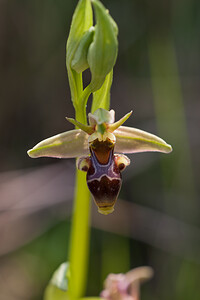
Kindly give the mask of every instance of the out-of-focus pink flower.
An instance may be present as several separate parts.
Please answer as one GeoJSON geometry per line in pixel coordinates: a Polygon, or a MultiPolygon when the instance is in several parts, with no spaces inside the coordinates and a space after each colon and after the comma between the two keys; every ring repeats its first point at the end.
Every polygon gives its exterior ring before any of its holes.
{"type": "Polygon", "coordinates": [[[139,300],[140,298],[140,284],[145,281],[149,279],[153,276],[153,272],[152,268],[148,267],[139,267],[132,270],[125,274],[109,274],[105,281],[104,285],[105,289],[102,291],[100,296],[105,299],[110,300],[139,300]]]}

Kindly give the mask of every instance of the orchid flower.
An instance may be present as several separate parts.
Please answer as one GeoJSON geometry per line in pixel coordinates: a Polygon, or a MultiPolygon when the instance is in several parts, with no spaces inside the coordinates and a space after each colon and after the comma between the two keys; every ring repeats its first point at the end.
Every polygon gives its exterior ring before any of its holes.
{"type": "Polygon", "coordinates": [[[148,267],[139,267],[132,270],[125,274],[109,274],[105,281],[104,285],[105,289],[102,291],[100,296],[104,299],[109,300],[139,300],[140,298],[140,284],[148,280],[153,276],[153,272],[152,268],[148,267]]]}
{"type": "Polygon", "coordinates": [[[167,153],[172,152],[172,147],[162,139],[150,133],[134,128],[121,126],[131,115],[132,111],[124,116],[119,121],[115,122],[115,114],[114,110],[108,111],[99,107],[94,113],[88,113],[89,125],[85,125],[71,118],[66,119],[79,128],[59,134],[44,140],[28,151],[28,155],[33,158],[43,157],[72,158],[78,157],[77,164],[77,168],[83,171],[87,172],[87,184],[89,189],[93,196],[99,212],[105,215],[113,212],[115,203],[120,190],[122,181],[121,177],[121,173],[130,163],[129,158],[123,153],[132,153],[152,151],[167,153]]]}

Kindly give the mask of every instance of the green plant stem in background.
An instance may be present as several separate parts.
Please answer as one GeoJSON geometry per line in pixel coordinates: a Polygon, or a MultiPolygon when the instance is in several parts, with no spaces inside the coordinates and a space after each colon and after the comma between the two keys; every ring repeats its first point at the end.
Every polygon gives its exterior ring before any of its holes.
{"type": "Polygon", "coordinates": [[[185,213],[186,211],[191,214],[187,216],[189,221],[191,215],[194,221],[197,209],[197,205],[195,192],[188,137],[181,86],[178,71],[176,56],[172,39],[169,35],[162,39],[151,36],[149,39],[149,56],[151,76],[158,130],[159,134],[164,136],[169,139],[174,149],[173,153],[167,161],[163,157],[162,162],[163,183],[166,190],[165,195],[172,195],[178,192],[181,197],[167,197],[165,202],[168,213],[171,213],[171,208],[178,204],[178,207],[181,208],[180,214],[184,218],[186,217],[185,213]],[[180,204],[175,202],[180,200],[180,204]],[[173,201],[173,205],[169,200],[173,201]]]}
{"type": "Polygon", "coordinates": [[[125,273],[129,271],[130,267],[130,249],[129,240],[130,239],[125,236],[123,236],[111,234],[107,232],[103,232],[102,234],[103,238],[102,243],[101,268],[101,278],[103,283],[106,277],[107,277],[109,273],[125,273]]]}

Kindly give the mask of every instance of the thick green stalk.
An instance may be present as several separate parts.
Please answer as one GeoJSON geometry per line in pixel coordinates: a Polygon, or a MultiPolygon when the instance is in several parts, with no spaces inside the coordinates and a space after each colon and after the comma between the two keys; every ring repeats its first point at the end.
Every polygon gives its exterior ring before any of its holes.
{"type": "MultiPolygon", "coordinates": [[[[75,191],[74,204],[72,224],[71,233],[71,237],[69,253],[70,271],[69,294],[71,298],[78,298],[83,297],[86,288],[87,268],[89,250],[90,222],[90,193],[87,186],[86,181],[86,175],[84,172],[77,170],[76,173],[75,191]]],[[[89,89],[83,91],[79,101],[85,105],[76,109],[76,120],[84,124],[87,124],[86,113],[86,106],[87,100],[90,94],[89,89]]]]}
{"type": "Polygon", "coordinates": [[[69,259],[70,263],[70,274],[69,293],[72,298],[78,298],[83,296],[85,291],[86,282],[87,274],[87,269],[89,246],[89,230],[90,208],[90,194],[88,188],[86,184],[86,176],[84,172],[77,170],[76,177],[74,209],[73,214],[72,227],[71,232],[70,251],[70,255],[69,259]]]}

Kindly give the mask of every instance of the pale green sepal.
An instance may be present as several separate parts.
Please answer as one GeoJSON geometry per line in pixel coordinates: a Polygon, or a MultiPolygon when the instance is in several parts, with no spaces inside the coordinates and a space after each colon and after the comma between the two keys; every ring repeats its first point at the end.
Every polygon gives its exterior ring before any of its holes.
{"type": "Polygon", "coordinates": [[[92,26],[83,36],[77,48],[71,63],[71,67],[78,73],[80,73],[84,71],[89,67],[87,59],[87,54],[89,46],[91,43],[93,39],[94,31],[94,27],[92,26]]]}
{"type": "Polygon", "coordinates": [[[171,145],[167,144],[164,140],[150,133],[134,128],[129,127],[121,126],[114,132],[116,139],[115,151],[119,153],[131,153],[144,152],[153,151],[167,153],[171,153],[172,149],[171,145]]]}
{"type": "Polygon", "coordinates": [[[89,122],[92,125],[96,125],[94,124],[100,125],[104,123],[109,124],[114,122],[114,118],[115,114],[114,110],[112,110],[108,111],[102,108],[98,108],[93,114],[91,113],[88,114],[89,122]]]}
{"type": "Polygon", "coordinates": [[[87,58],[90,69],[92,75],[92,79],[90,84],[90,88],[92,92],[97,91],[102,85],[107,75],[113,68],[116,61],[118,49],[117,32],[117,26],[116,24],[105,8],[101,3],[101,2],[97,0],[93,0],[92,3],[93,3],[96,21],[94,38],[93,41],[89,47],[88,52],[88,56],[87,58]]]}
{"type": "Polygon", "coordinates": [[[103,108],[107,110],[109,110],[110,106],[110,91],[113,79],[113,70],[111,70],[111,72],[107,75],[103,84],[100,89],[93,93],[92,107],[91,112],[93,113],[99,108],[103,108]]]}
{"type": "Polygon", "coordinates": [[[114,123],[109,125],[108,127],[110,132],[113,132],[118,128],[131,116],[132,112],[131,110],[129,113],[128,113],[118,121],[114,123]]]}
{"type": "Polygon", "coordinates": [[[39,143],[34,147],[27,152],[29,156],[33,158],[44,157],[67,158],[72,158],[87,155],[89,154],[88,143],[88,136],[86,133],[79,129],[75,130],[73,130],[62,133],[59,134],[44,140],[39,143]]]}
{"type": "Polygon", "coordinates": [[[92,134],[94,132],[94,128],[91,126],[83,124],[75,120],[76,119],[66,117],[67,121],[68,121],[82,130],[88,134],[92,134]]]}

